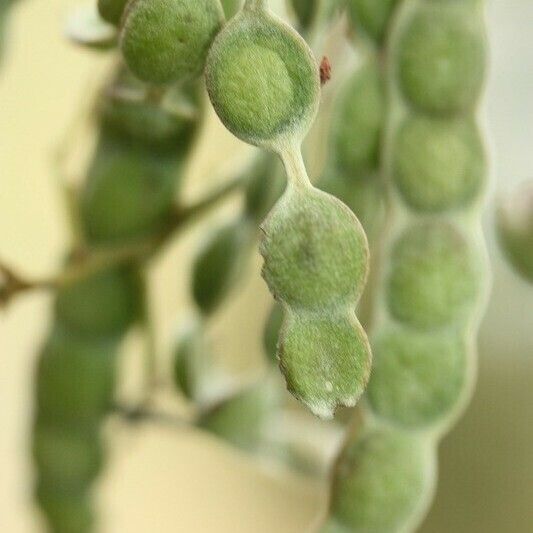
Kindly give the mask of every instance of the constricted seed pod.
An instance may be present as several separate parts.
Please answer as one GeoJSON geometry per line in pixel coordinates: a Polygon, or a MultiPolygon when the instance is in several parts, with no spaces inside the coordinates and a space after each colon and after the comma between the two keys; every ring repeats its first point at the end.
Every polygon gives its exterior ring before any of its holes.
{"type": "Polygon", "coordinates": [[[504,200],[499,207],[497,217],[497,229],[499,240],[507,258],[515,269],[526,279],[533,283],[533,181],[525,183],[504,200]]]}
{"type": "Polygon", "coordinates": [[[305,135],[317,112],[320,90],[320,83],[318,66],[307,44],[293,29],[261,7],[263,3],[259,0],[246,3],[242,11],[227,24],[214,41],[208,56],[206,68],[206,82],[211,101],[218,115],[224,124],[234,135],[248,143],[268,147],[278,146],[305,135]]]}
{"type": "Polygon", "coordinates": [[[454,331],[441,334],[420,333],[401,328],[382,331],[373,343],[374,363],[372,374],[367,393],[369,402],[377,415],[409,429],[425,428],[439,423],[451,415],[465,390],[468,373],[468,350],[465,339],[454,331]]]}
{"type": "Polygon", "coordinates": [[[265,443],[268,427],[280,406],[279,390],[274,383],[267,379],[259,384],[223,401],[202,415],[198,423],[199,427],[225,440],[235,446],[249,452],[259,452],[265,443]]]}
{"type": "Polygon", "coordinates": [[[55,306],[57,318],[61,324],[71,332],[76,334],[93,338],[119,336],[138,318],[140,306],[140,289],[136,280],[132,273],[126,269],[114,269],[101,272],[62,287],[58,292],[55,306]]]}
{"type": "Polygon", "coordinates": [[[279,343],[280,366],[285,375],[289,390],[316,414],[324,418],[331,417],[338,405],[353,406],[361,396],[370,374],[371,356],[367,338],[355,316],[354,310],[364,287],[368,271],[369,252],[365,235],[354,214],[339,200],[314,188],[301,189],[294,187],[287,191],[262,226],[263,234],[260,251],[264,258],[263,276],[276,299],[282,303],[286,316],[279,343]]]}
{"type": "Polygon", "coordinates": [[[473,5],[468,2],[457,2],[452,6],[447,3],[429,2],[417,10],[410,21],[406,25],[398,46],[398,72],[402,91],[411,104],[424,112],[445,115],[460,113],[472,109],[479,97],[483,84],[485,72],[485,40],[483,31],[477,17],[472,15],[473,5]]]}
{"type": "Polygon", "coordinates": [[[98,0],[97,7],[98,5],[98,10],[102,18],[108,22],[117,26],[118,26],[127,4],[129,0],[98,0]]]}
{"type": "Polygon", "coordinates": [[[404,200],[410,207],[418,211],[431,212],[449,211],[465,206],[478,197],[484,182],[486,171],[484,148],[477,125],[470,119],[438,119],[421,116],[410,116],[398,130],[393,149],[393,180],[404,200]]]}
{"type": "Polygon", "coordinates": [[[401,323],[420,329],[430,329],[445,326],[461,318],[465,312],[469,312],[475,302],[479,287],[476,262],[468,245],[461,234],[452,226],[444,222],[430,222],[411,226],[394,245],[390,262],[390,273],[387,299],[390,312],[401,323]]]}
{"type": "Polygon", "coordinates": [[[38,418],[33,435],[33,453],[40,483],[58,491],[70,491],[74,493],[84,489],[92,483],[101,470],[103,458],[98,432],[92,428],[81,430],[63,427],[59,424],[53,425],[41,423],[38,418]]]}
{"type": "Polygon", "coordinates": [[[194,261],[193,269],[192,292],[194,300],[204,315],[208,315],[214,312],[238,279],[247,258],[247,253],[253,241],[254,230],[247,222],[239,219],[224,226],[212,234],[194,261]]]}
{"type": "Polygon", "coordinates": [[[378,428],[367,430],[363,435],[350,439],[341,454],[334,471],[330,507],[330,519],[320,533],[380,533],[410,530],[405,526],[416,521],[413,518],[424,510],[433,487],[435,475],[434,456],[431,445],[418,435],[399,430],[378,428]]]}
{"type": "Polygon", "coordinates": [[[224,14],[219,0],[136,0],[127,6],[122,22],[120,41],[121,51],[129,68],[141,80],[155,84],[169,84],[177,81],[196,77],[202,72],[210,45],[223,24],[224,14]]]}
{"type": "Polygon", "coordinates": [[[391,15],[398,0],[348,0],[348,8],[351,19],[356,28],[361,27],[368,37],[380,44],[383,42],[391,15]]]}
{"type": "Polygon", "coordinates": [[[181,158],[170,154],[163,154],[148,150],[136,144],[105,135],[101,140],[95,158],[88,171],[88,179],[81,194],[81,220],[86,237],[92,244],[106,244],[140,239],[162,230],[168,223],[173,211],[175,191],[181,176],[181,158]]]}
{"type": "Polygon", "coordinates": [[[347,177],[353,180],[357,178],[367,177],[369,173],[378,169],[380,148],[384,119],[385,100],[383,81],[376,61],[370,61],[359,69],[355,73],[348,81],[342,92],[336,113],[333,132],[333,151],[340,171],[347,177]]]}
{"type": "Polygon", "coordinates": [[[95,340],[81,339],[57,327],[46,343],[41,354],[36,371],[36,400],[38,415],[41,420],[79,427],[94,427],[108,411],[111,405],[114,393],[117,350],[117,342],[113,340],[95,340]]]}

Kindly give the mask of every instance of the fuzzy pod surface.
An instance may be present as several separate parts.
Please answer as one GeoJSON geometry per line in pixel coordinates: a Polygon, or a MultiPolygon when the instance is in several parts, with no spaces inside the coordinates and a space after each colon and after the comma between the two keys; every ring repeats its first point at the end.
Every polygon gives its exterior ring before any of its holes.
{"type": "Polygon", "coordinates": [[[234,135],[248,143],[263,146],[272,146],[296,137],[304,137],[317,111],[320,88],[320,83],[318,66],[307,44],[293,29],[266,11],[245,5],[244,9],[226,25],[215,40],[208,56],[206,70],[206,82],[211,101],[218,115],[224,124],[234,135]]]}
{"type": "Polygon", "coordinates": [[[224,14],[219,0],[135,0],[127,6],[121,26],[120,45],[122,53],[131,71],[141,80],[155,84],[167,84],[198,76],[202,71],[209,48],[214,38],[223,25],[224,14]]]}

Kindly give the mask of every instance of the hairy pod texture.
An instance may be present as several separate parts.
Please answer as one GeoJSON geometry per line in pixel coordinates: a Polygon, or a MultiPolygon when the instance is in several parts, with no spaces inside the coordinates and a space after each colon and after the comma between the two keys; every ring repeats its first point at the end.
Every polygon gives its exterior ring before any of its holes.
{"type": "Polygon", "coordinates": [[[290,391],[314,413],[323,417],[331,417],[338,405],[355,405],[363,391],[369,376],[371,356],[366,336],[355,316],[354,309],[365,284],[368,267],[368,245],[361,225],[348,207],[335,198],[312,187],[298,149],[316,114],[320,91],[318,67],[308,46],[297,33],[266,10],[264,1],[248,1],[241,12],[224,29],[215,40],[207,60],[206,75],[208,91],[215,110],[228,129],[243,141],[276,151],[283,160],[287,171],[289,186],[262,225],[263,236],[260,248],[264,261],[263,275],[273,295],[283,306],[285,317],[278,344],[278,357],[290,391]]]}
{"type": "Polygon", "coordinates": [[[154,84],[161,85],[195,77],[201,73],[211,43],[223,24],[224,14],[219,0],[197,0],[193,2],[189,0],[134,0],[128,4],[121,25],[120,46],[126,62],[131,70],[139,79],[154,84]]]}
{"type": "Polygon", "coordinates": [[[418,525],[431,499],[434,464],[424,459],[433,455],[437,441],[462,411],[469,397],[474,378],[474,334],[477,328],[486,284],[480,223],[480,205],[487,178],[486,154],[475,114],[484,76],[486,49],[481,1],[453,2],[406,0],[399,2],[373,2],[374,13],[389,13],[384,22],[385,34],[371,33],[360,9],[366,2],[352,2],[355,24],[383,45],[387,60],[381,65],[383,81],[388,84],[385,117],[379,152],[381,174],[385,182],[392,228],[386,237],[380,254],[386,265],[379,274],[371,341],[375,362],[363,408],[365,413],[363,428],[349,439],[333,475],[330,513],[324,532],[381,532],[413,531],[418,525]]]}

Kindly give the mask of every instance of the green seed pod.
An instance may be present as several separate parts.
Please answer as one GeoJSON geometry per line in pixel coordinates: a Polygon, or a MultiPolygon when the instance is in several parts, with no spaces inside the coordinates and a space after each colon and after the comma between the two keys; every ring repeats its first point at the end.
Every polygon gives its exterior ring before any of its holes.
{"type": "Polygon", "coordinates": [[[50,531],[54,533],[91,533],[94,529],[94,513],[91,505],[90,496],[85,492],[58,491],[51,487],[46,486],[46,483],[39,483],[36,493],[36,500],[45,515],[50,531]]]}
{"type": "Polygon", "coordinates": [[[422,334],[401,329],[382,331],[373,344],[374,364],[372,375],[368,388],[368,399],[374,411],[380,416],[408,428],[424,428],[438,423],[450,415],[465,389],[467,376],[467,348],[465,340],[455,333],[437,334],[422,334]]]}
{"type": "Polygon", "coordinates": [[[290,27],[264,10],[261,2],[248,2],[241,13],[230,21],[215,40],[209,53],[206,68],[206,82],[211,101],[220,119],[234,135],[248,143],[277,148],[295,138],[303,138],[314,118],[319,103],[320,85],[318,65],[305,41],[290,27]]]}
{"type": "Polygon", "coordinates": [[[364,331],[357,320],[353,311],[349,314],[345,310],[341,313],[328,309],[321,312],[301,313],[287,312],[283,325],[279,343],[279,354],[280,366],[286,378],[289,391],[316,415],[322,418],[331,418],[339,405],[353,407],[362,395],[370,377],[371,363],[370,347],[364,331]]]}
{"type": "Polygon", "coordinates": [[[98,0],[97,7],[98,5],[98,10],[102,18],[108,22],[117,26],[119,25],[120,21],[125,9],[126,5],[129,0],[98,0]]]}
{"type": "Polygon", "coordinates": [[[280,399],[278,389],[270,380],[266,380],[254,387],[248,389],[224,401],[202,415],[198,423],[199,427],[227,441],[236,447],[251,452],[259,451],[265,443],[268,426],[280,407],[280,399]]]}
{"type": "MultiPolygon", "coordinates": [[[[130,91],[142,94],[147,88],[126,71],[122,71],[101,96],[99,113],[103,128],[119,136],[125,136],[146,146],[152,146],[157,149],[164,148],[175,151],[185,151],[189,146],[194,135],[198,121],[182,117],[163,106],[158,102],[146,98],[137,100],[122,99],[114,94],[123,91],[130,91]]],[[[196,87],[190,86],[175,88],[168,91],[165,97],[167,102],[179,104],[195,109],[199,109],[198,94],[196,87]]]]}
{"type": "Polygon", "coordinates": [[[368,270],[369,251],[365,235],[355,215],[341,202],[332,196],[316,189],[303,190],[294,188],[288,190],[263,224],[263,238],[261,244],[261,253],[265,260],[263,275],[275,297],[289,306],[298,308],[322,310],[326,307],[355,304],[363,290],[368,270]]]}
{"type": "Polygon", "coordinates": [[[224,19],[224,14],[219,0],[136,0],[129,4],[122,21],[120,44],[123,55],[131,71],[141,80],[156,84],[168,84],[181,80],[196,77],[202,72],[210,45],[222,26],[224,19]]]}
{"type": "Polygon", "coordinates": [[[525,183],[499,206],[497,217],[497,228],[499,240],[507,258],[515,269],[526,279],[533,283],[533,181],[525,183]]]}
{"type": "Polygon", "coordinates": [[[140,300],[139,286],[130,270],[117,269],[101,272],[61,288],[57,294],[56,307],[56,312],[59,322],[71,332],[93,338],[97,337],[120,336],[135,321],[139,314],[140,300]]]}
{"type": "Polygon", "coordinates": [[[333,150],[340,170],[352,179],[364,177],[370,172],[378,168],[380,148],[384,117],[384,87],[377,63],[373,61],[363,66],[348,81],[341,95],[334,123],[333,134],[333,150]]]}
{"type": "Polygon", "coordinates": [[[418,10],[406,26],[399,44],[398,55],[398,63],[400,84],[404,94],[412,105],[428,113],[451,114],[463,112],[472,108],[477,101],[483,84],[485,71],[485,39],[477,18],[471,15],[472,6],[457,1],[452,7],[449,2],[441,3],[431,2],[418,10]]]}
{"type": "MultiPolygon", "coordinates": [[[[56,328],[44,346],[38,365],[36,376],[36,400],[39,418],[51,422],[55,421],[80,427],[94,427],[110,408],[114,392],[115,378],[115,368],[117,353],[117,341],[101,341],[81,339],[56,328]]],[[[101,307],[103,313],[106,307],[101,307]]]]}
{"type": "Polygon", "coordinates": [[[88,180],[81,197],[81,218],[86,237],[93,243],[100,244],[128,241],[142,238],[162,230],[169,221],[173,208],[175,190],[181,174],[181,159],[147,150],[134,144],[105,136],[101,141],[97,153],[88,173],[88,180]]]}
{"type": "Polygon", "coordinates": [[[228,20],[237,14],[242,7],[244,0],[223,0],[221,1],[226,17],[228,20]]]}
{"type": "Polygon", "coordinates": [[[380,44],[384,41],[389,21],[398,0],[348,0],[349,13],[354,26],[362,28],[366,35],[373,40],[380,44]]]}
{"type": "Polygon", "coordinates": [[[283,309],[280,304],[275,304],[272,309],[266,323],[263,338],[263,347],[269,361],[277,363],[278,359],[277,355],[278,351],[278,340],[279,338],[284,316],[283,309]]]}
{"type": "Polygon", "coordinates": [[[368,431],[358,438],[350,440],[343,451],[335,469],[330,506],[331,519],[323,532],[343,532],[378,533],[413,530],[407,527],[413,520],[414,515],[420,514],[432,489],[434,481],[434,457],[428,443],[415,434],[389,429],[376,429],[368,431]]]}
{"type": "Polygon", "coordinates": [[[415,116],[407,119],[399,130],[395,140],[393,151],[393,179],[404,200],[409,206],[418,211],[434,212],[449,211],[466,205],[478,196],[484,181],[486,170],[484,149],[477,125],[470,119],[443,120],[415,116]]]}
{"type": "Polygon", "coordinates": [[[34,429],[33,440],[33,453],[40,480],[47,485],[59,491],[78,491],[84,489],[92,483],[102,468],[102,450],[98,434],[93,430],[78,431],[72,428],[66,428],[59,426],[50,426],[38,422],[34,429]]]}
{"type": "Polygon", "coordinates": [[[211,354],[200,325],[196,323],[194,323],[182,331],[178,337],[174,351],[174,363],[173,370],[174,382],[179,391],[189,400],[196,402],[201,400],[204,382],[208,376],[210,369],[211,354]]]}
{"type": "Polygon", "coordinates": [[[253,236],[253,228],[245,221],[237,220],[217,230],[205,244],[195,260],[193,268],[192,293],[194,300],[204,315],[208,315],[214,312],[234,285],[242,271],[253,236]]]}
{"type": "Polygon", "coordinates": [[[388,307],[393,316],[401,322],[423,330],[444,326],[460,318],[463,312],[471,309],[479,289],[478,274],[474,259],[462,235],[447,223],[435,222],[416,225],[407,230],[395,245],[392,253],[388,286],[388,307]]]}

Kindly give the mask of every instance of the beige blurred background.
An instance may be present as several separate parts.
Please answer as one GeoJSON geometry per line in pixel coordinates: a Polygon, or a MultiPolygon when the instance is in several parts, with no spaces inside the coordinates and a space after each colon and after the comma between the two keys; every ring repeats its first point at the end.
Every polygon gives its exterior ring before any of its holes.
{"type": "MultiPolygon", "coordinates": [[[[208,533],[298,533],[307,531],[326,502],[324,486],[272,465],[259,467],[249,458],[199,432],[142,426],[138,429],[112,428],[111,460],[99,492],[103,533],[189,532],[208,533]]],[[[509,271],[494,243],[491,214],[487,212],[486,227],[493,264],[494,286],[489,310],[482,329],[479,384],[474,402],[463,420],[442,445],[440,483],[436,503],[422,530],[426,533],[530,533],[533,529],[533,290],[509,271]]],[[[61,198],[51,155],[72,122],[78,108],[88,101],[107,67],[107,59],[66,45],[61,32],[64,19],[74,0],[24,0],[12,20],[11,42],[0,73],[0,256],[32,277],[56,271],[68,241],[61,198]]],[[[35,352],[49,321],[49,297],[41,293],[22,298],[0,315],[0,533],[39,533],[40,520],[30,503],[31,472],[28,443],[31,415],[31,383],[35,352]]],[[[528,0],[489,0],[488,14],[492,46],[492,64],[486,104],[487,123],[494,155],[494,184],[491,199],[533,175],[533,32],[533,4],[528,0]]],[[[258,275],[256,259],[245,287],[213,324],[212,333],[226,365],[236,372],[248,373],[258,366],[260,329],[268,308],[268,296],[258,275]]],[[[189,233],[183,243],[167,252],[154,272],[161,352],[165,354],[181,306],[187,302],[187,252],[196,244],[198,232],[189,233]]],[[[238,160],[247,151],[212,119],[206,139],[210,146],[190,164],[190,195],[212,185],[221,170],[238,160]]]]}

